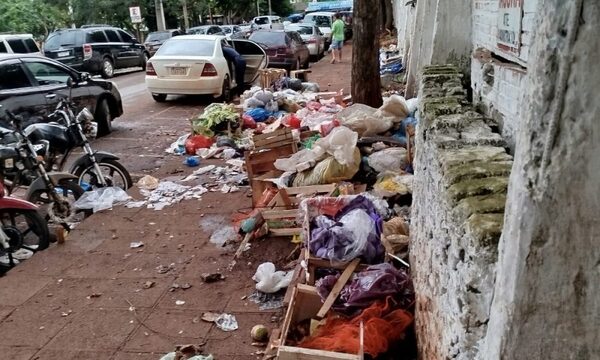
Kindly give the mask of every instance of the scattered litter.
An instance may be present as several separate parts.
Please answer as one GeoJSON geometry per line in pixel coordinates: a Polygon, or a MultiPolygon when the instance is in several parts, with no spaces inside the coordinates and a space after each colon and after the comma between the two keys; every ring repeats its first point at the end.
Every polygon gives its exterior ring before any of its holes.
{"type": "Polygon", "coordinates": [[[156,210],[162,210],[164,207],[176,204],[183,200],[190,199],[200,199],[202,195],[208,191],[203,185],[197,185],[193,187],[179,184],[171,181],[161,181],[155,190],[150,191],[146,190],[140,190],[140,193],[147,198],[145,202],[148,208],[156,210]]]}
{"type": "Polygon", "coordinates": [[[238,324],[236,319],[234,315],[230,314],[222,313],[215,321],[215,323],[217,327],[224,331],[233,331],[238,329],[238,324]]]}
{"type": "Polygon", "coordinates": [[[272,310],[281,308],[285,305],[283,303],[285,295],[281,292],[273,293],[270,294],[257,291],[248,296],[248,301],[249,300],[259,305],[259,311],[265,311],[272,310]]]}
{"type": "Polygon", "coordinates": [[[200,165],[200,161],[198,157],[196,156],[189,156],[191,157],[187,157],[184,161],[184,164],[188,166],[189,167],[195,167],[200,165]]]}
{"type": "Polygon", "coordinates": [[[61,317],[65,317],[69,316],[72,312],[72,310],[68,310],[67,312],[63,312],[61,313],[61,317]]]}
{"type": "Polygon", "coordinates": [[[140,179],[136,184],[139,189],[144,190],[153,190],[157,188],[159,184],[159,180],[156,178],[150,175],[146,175],[140,179]]]}
{"type": "Polygon", "coordinates": [[[252,279],[257,282],[256,289],[264,293],[274,293],[283,288],[286,288],[291,282],[294,273],[292,272],[276,271],[275,265],[271,262],[267,262],[259,265],[255,274],[252,279]]]}
{"type": "Polygon", "coordinates": [[[80,209],[92,209],[94,213],[104,210],[112,208],[115,204],[129,200],[130,196],[122,189],[118,187],[106,187],[102,188],[98,188],[90,191],[86,191],[74,204],[75,208],[80,209]]]}
{"type": "Polygon", "coordinates": [[[185,151],[185,143],[188,137],[189,137],[189,133],[181,136],[166,149],[165,148],[165,152],[172,154],[180,155],[184,153],[185,151]]]}
{"type": "Polygon", "coordinates": [[[103,294],[99,293],[92,293],[91,295],[87,296],[87,299],[97,298],[101,296],[103,294]]]}
{"type": "Polygon", "coordinates": [[[187,283],[182,284],[182,285],[175,283],[173,283],[170,288],[169,291],[171,292],[175,291],[179,289],[186,290],[192,287],[191,284],[187,283]]]}
{"type": "Polygon", "coordinates": [[[139,248],[144,246],[144,243],[141,241],[137,241],[139,242],[131,242],[130,244],[130,248],[139,248]]]}
{"type": "Polygon", "coordinates": [[[205,273],[201,275],[201,277],[202,281],[206,283],[211,283],[219,281],[225,280],[225,276],[220,273],[205,273]]]}
{"type": "Polygon", "coordinates": [[[210,242],[221,247],[227,245],[225,244],[229,241],[237,240],[238,234],[234,227],[230,226],[226,226],[221,228],[214,231],[210,238],[210,242]]]}
{"type": "Polygon", "coordinates": [[[185,301],[181,300],[176,300],[175,303],[176,305],[180,306],[185,304],[185,301]]]}
{"type": "Polygon", "coordinates": [[[153,281],[146,281],[145,283],[144,281],[143,288],[145,289],[149,289],[155,286],[155,282],[153,281]]]}
{"type": "Polygon", "coordinates": [[[171,264],[167,266],[165,265],[160,265],[156,267],[157,272],[160,274],[165,274],[175,269],[174,264],[171,264]]]}
{"type": "Polygon", "coordinates": [[[218,319],[221,314],[220,313],[210,312],[204,312],[201,318],[202,321],[209,322],[214,322],[218,319]]]}
{"type": "MultiPolygon", "coordinates": [[[[163,356],[160,360],[214,360],[213,355],[202,355],[203,350],[201,344],[200,346],[194,345],[180,345],[175,347],[175,351],[167,354],[163,356]]],[[[181,330],[179,334],[183,333],[181,330]]]]}

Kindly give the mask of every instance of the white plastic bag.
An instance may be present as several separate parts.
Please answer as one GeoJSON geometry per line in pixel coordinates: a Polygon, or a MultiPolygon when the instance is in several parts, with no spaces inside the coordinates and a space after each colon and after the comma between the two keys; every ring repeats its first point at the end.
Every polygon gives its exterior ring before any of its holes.
{"type": "Polygon", "coordinates": [[[396,118],[394,122],[398,122],[406,118],[409,114],[409,110],[407,106],[405,98],[401,96],[397,95],[393,95],[386,99],[385,99],[383,104],[378,110],[375,115],[378,116],[388,117],[391,116],[396,118]]]}
{"type": "Polygon", "coordinates": [[[293,271],[288,272],[280,271],[276,271],[275,265],[271,262],[267,262],[259,265],[255,274],[252,279],[257,282],[256,289],[264,293],[274,293],[288,286],[291,282],[293,275],[293,271]]]}
{"type": "Polygon", "coordinates": [[[337,114],[337,119],[345,126],[351,129],[359,134],[359,136],[372,136],[389,130],[393,124],[393,117],[386,117],[377,109],[365,105],[356,103],[348,107],[337,114]]]}
{"type": "Polygon", "coordinates": [[[355,132],[345,127],[336,127],[325,137],[318,140],[314,143],[313,150],[319,152],[316,148],[321,148],[331,155],[342,165],[355,165],[354,153],[359,135],[355,132]]]}
{"type": "Polygon", "coordinates": [[[368,159],[369,166],[379,173],[387,171],[397,172],[405,168],[407,164],[407,153],[406,149],[399,147],[392,147],[374,153],[369,156],[368,159]]]}
{"type": "Polygon", "coordinates": [[[118,187],[107,187],[103,188],[100,188],[90,191],[85,192],[74,204],[76,209],[92,209],[94,213],[107,209],[112,208],[114,204],[121,202],[127,201],[130,197],[124,190],[118,187]]]}

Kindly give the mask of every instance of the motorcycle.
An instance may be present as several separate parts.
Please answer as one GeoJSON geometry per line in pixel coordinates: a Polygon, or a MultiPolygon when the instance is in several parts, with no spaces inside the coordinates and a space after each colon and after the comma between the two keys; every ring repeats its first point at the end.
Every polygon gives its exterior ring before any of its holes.
{"type": "MultiPolygon", "coordinates": [[[[97,135],[97,124],[89,110],[85,107],[75,117],[70,94],[67,99],[60,99],[55,111],[49,115],[49,119],[57,121],[52,123],[36,123],[28,126],[25,130],[25,134],[33,144],[38,144],[46,142],[50,145],[45,157],[46,171],[63,171],[73,149],[80,147],[84,150],[84,154],[75,161],[70,168],[69,172],[78,178],[79,184],[85,191],[101,187],[116,186],[126,190],[133,185],[131,177],[126,168],[119,162],[119,158],[111,153],[99,151],[94,152],[87,137],[93,138],[97,135]]],[[[73,85],[71,81],[66,83],[71,90],[73,85]]]]}
{"type": "Polygon", "coordinates": [[[40,206],[45,215],[47,220],[62,225],[68,232],[70,229],[68,222],[77,221],[88,214],[82,211],[76,211],[73,204],[85,191],[77,184],[78,178],[71,174],[63,172],[48,172],[42,156],[38,155],[48,153],[49,143],[45,140],[34,145],[22,130],[22,119],[7,110],[6,114],[12,120],[15,130],[0,129],[0,137],[4,141],[0,147],[0,175],[5,188],[10,194],[18,188],[24,186],[28,188],[24,199],[40,206]]]}
{"type": "Polygon", "coordinates": [[[50,236],[48,226],[46,222],[39,213],[37,207],[33,204],[27,201],[5,196],[5,189],[0,181],[0,275],[4,273],[16,265],[21,261],[29,258],[36,252],[46,249],[49,245],[50,236]]]}

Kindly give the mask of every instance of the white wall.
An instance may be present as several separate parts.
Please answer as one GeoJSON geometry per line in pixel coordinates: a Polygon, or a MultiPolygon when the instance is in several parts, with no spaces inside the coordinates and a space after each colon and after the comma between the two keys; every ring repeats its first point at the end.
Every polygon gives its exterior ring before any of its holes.
{"type": "Polygon", "coordinates": [[[523,14],[521,22],[521,44],[520,51],[517,55],[510,54],[500,50],[497,45],[498,18],[499,0],[473,0],[472,32],[474,53],[471,65],[471,86],[473,90],[473,100],[476,105],[481,105],[481,109],[489,116],[497,120],[509,147],[514,151],[516,133],[522,117],[524,82],[527,72],[530,48],[533,38],[535,15],[539,0],[523,0],[522,10],[523,14]],[[493,82],[491,77],[490,65],[493,69],[493,82]]]}

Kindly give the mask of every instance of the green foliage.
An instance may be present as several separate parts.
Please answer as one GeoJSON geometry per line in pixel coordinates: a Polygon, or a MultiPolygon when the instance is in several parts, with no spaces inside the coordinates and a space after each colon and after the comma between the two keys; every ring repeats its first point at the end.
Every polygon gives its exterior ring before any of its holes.
{"type": "Polygon", "coordinates": [[[67,26],[69,19],[69,15],[59,7],[43,0],[12,0],[10,1],[0,1],[0,32],[7,32],[30,33],[39,38],[45,36],[54,29],[67,26]]]}

